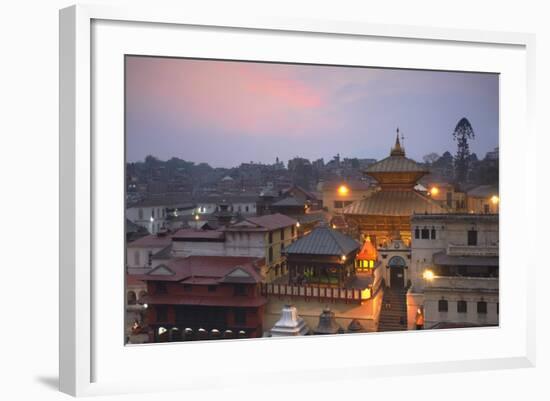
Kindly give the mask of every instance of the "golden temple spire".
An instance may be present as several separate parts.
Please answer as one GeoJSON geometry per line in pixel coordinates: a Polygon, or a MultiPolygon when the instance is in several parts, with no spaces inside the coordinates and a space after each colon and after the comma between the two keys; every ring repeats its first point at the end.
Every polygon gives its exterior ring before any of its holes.
{"type": "Polygon", "coordinates": [[[397,128],[396,141],[394,146],[391,150],[390,156],[405,156],[405,151],[403,147],[401,146],[399,138],[399,128],[397,128]]]}

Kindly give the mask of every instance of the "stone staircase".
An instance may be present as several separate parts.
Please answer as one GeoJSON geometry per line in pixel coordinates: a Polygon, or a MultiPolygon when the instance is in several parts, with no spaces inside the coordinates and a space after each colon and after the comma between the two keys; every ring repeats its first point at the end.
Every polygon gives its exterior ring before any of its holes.
{"type": "Polygon", "coordinates": [[[406,289],[393,289],[386,287],[384,291],[378,327],[378,332],[399,331],[407,330],[407,318],[406,295],[406,289]]]}

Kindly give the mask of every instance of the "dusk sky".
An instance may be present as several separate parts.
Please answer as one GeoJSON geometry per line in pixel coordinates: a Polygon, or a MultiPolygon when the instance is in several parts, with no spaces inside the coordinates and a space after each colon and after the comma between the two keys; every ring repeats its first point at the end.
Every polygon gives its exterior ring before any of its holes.
{"type": "Polygon", "coordinates": [[[164,160],[175,157],[195,162],[206,162],[215,167],[232,167],[248,161],[273,163],[277,157],[285,162],[298,155],[313,160],[323,157],[326,163],[339,152],[342,157],[373,158],[380,159],[388,156],[398,127],[403,135],[407,156],[419,161],[428,153],[456,152],[456,145],[451,136],[458,121],[465,116],[471,123],[477,138],[470,142],[471,151],[481,157],[498,145],[499,98],[498,74],[485,74],[302,65],[138,57],[126,57],[126,101],[127,161],[142,161],[149,154],[164,160]]]}

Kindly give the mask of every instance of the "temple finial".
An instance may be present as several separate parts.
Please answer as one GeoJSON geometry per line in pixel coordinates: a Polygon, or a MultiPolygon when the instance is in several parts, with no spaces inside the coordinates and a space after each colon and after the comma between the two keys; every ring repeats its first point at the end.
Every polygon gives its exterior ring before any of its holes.
{"type": "Polygon", "coordinates": [[[405,156],[405,152],[402,146],[401,145],[399,137],[399,128],[397,128],[396,139],[395,145],[391,150],[390,156],[405,156]]]}

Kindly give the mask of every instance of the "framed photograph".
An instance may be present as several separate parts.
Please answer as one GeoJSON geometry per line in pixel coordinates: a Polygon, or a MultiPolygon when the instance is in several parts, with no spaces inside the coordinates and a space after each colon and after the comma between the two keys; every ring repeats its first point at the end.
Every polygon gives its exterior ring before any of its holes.
{"type": "Polygon", "coordinates": [[[534,366],[534,262],[529,243],[519,248],[515,228],[534,231],[534,210],[529,200],[534,181],[530,152],[535,142],[531,124],[534,81],[534,36],[525,34],[374,25],[368,23],[279,19],[234,20],[145,9],[116,9],[100,6],[75,6],[60,11],[60,389],[68,394],[81,395],[176,390],[243,386],[242,375],[258,384],[281,381],[376,377],[391,374],[447,372],[534,366]]]}

